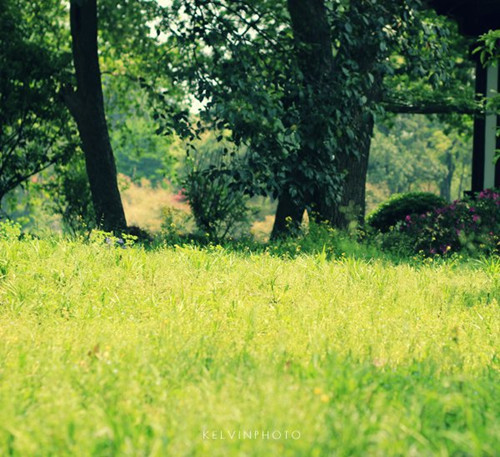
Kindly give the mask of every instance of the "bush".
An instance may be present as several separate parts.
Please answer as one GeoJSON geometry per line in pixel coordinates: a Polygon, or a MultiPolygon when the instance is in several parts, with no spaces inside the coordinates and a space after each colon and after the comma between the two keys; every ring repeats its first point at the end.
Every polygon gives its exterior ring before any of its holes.
{"type": "Polygon", "coordinates": [[[387,201],[383,203],[373,212],[367,218],[367,224],[371,227],[382,232],[387,232],[399,222],[404,220],[407,215],[417,214],[421,214],[443,207],[447,204],[446,200],[434,194],[425,192],[412,192],[414,193],[397,194],[393,196],[387,201]]]}
{"type": "Polygon", "coordinates": [[[10,220],[0,220],[0,240],[12,241],[20,239],[22,235],[22,231],[21,227],[17,222],[10,220]]]}
{"type": "Polygon", "coordinates": [[[184,194],[190,206],[198,229],[202,234],[210,239],[219,241],[231,236],[238,235],[249,230],[250,224],[247,205],[248,197],[235,184],[232,170],[234,166],[220,151],[214,151],[189,160],[187,173],[183,181],[184,194]]]}
{"type": "Polygon", "coordinates": [[[398,223],[394,229],[383,237],[383,242],[386,247],[428,255],[444,254],[465,250],[473,254],[490,253],[499,252],[500,242],[500,193],[490,190],[480,192],[474,199],[468,198],[458,200],[450,204],[419,215],[406,215],[404,221],[398,223]]]}
{"type": "Polygon", "coordinates": [[[77,234],[92,229],[95,225],[95,216],[89,184],[83,154],[79,153],[75,153],[68,162],[62,164],[58,164],[48,182],[43,185],[44,190],[47,192],[49,199],[48,207],[53,213],[61,216],[65,231],[71,234],[77,234]]]}

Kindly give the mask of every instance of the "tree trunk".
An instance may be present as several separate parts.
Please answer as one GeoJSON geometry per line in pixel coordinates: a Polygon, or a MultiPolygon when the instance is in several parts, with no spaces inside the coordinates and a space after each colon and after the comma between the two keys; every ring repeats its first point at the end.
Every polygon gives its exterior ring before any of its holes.
{"type": "Polygon", "coordinates": [[[458,199],[462,198],[463,194],[463,190],[465,177],[466,167],[464,162],[462,160],[461,165],[461,172],[459,182],[457,198],[458,199]]]}
{"type": "Polygon", "coordinates": [[[339,150],[336,160],[336,165],[339,172],[344,174],[340,191],[340,199],[335,205],[326,205],[324,202],[326,201],[325,196],[320,193],[316,202],[317,212],[317,217],[322,221],[328,221],[335,227],[346,229],[353,221],[361,225],[364,220],[366,205],[365,199],[366,195],[366,180],[368,168],[369,155],[374,125],[374,121],[372,115],[364,115],[361,111],[354,123],[358,136],[359,143],[358,155],[353,154],[348,151],[339,150]]]}
{"type": "Polygon", "coordinates": [[[326,102],[325,98],[330,94],[328,89],[333,69],[333,58],[331,47],[332,43],[324,0],[288,0],[288,6],[294,37],[297,62],[303,77],[304,93],[308,93],[310,98],[296,100],[300,113],[301,123],[299,130],[302,140],[302,145],[294,165],[297,169],[291,171],[290,175],[296,179],[292,182],[301,192],[293,199],[286,188],[280,196],[271,238],[276,238],[293,232],[294,228],[299,226],[305,209],[312,206],[313,197],[317,192],[315,179],[304,178],[308,174],[299,169],[307,164],[314,164],[324,151],[324,144],[328,134],[328,123],[324,121],[324,114],[318,108],[318,104],[326,102]]]}
{"type": "MultiPolygon", "coordinates": [[[[287,4],[296,46],[295,51],[298,65],[303,77],[302,82],[304,91],[310,98],[298,101],[301,123],[299,128],[302,144],[297,164],[309,163],[315,168],[305,176],[314,176],[296,185],[309,190],[302,205],[308,209],[312,218],[321,221],[329,221],[334,227],[347,228],[351,221],[363,222],[365,210],[365,191],[369,154],[374,125],[374,121],[369,105],[380,99],[382,79],[375,70],[377,43],[370,44],[359,50],[359,75],[373,74],[374,78],[364,94],[368,102],[343,114],[351,119],[350,125],[356,136],[342,142],[342,138],[337,138],[337,147],[335,151],[330,151],[326,145],[330,143],[332,132],[324,109],[337,109],[340,101],[334,85],[339,83],[336,72],[336,62],[332,52],[332,37],[324,0],[288,0],[287,4]],[[334,187],[315,180],[316,173],[329,176],[334,180],[340,181],[337,195],[333,195],[334,187]],[[332,164],[328,161],[332,154],[335,157],[332,164]]],[[[282,219],[286,211],[279,211],[289,207],[288,196],[286,193],[280,200],[273,235],[284,225],[282,219]]],[[[301,175],[300,169],[296,175],[301,175]]],[[[295,214],[299,212],[288,211],[295,214]]]]}
{"type": "Polygon", "coordinates": [[[273,227],[271,235],[271,239],[274,240],[290,235],[297,231],[300,226],[305,209],[305,207],[295,202],[291,197],[288,192],[285,191],[279,198],[273,227]]]}
{"type": "Polygon", "coordinates": [[[446,200],[451,202],[451,187],[454,173],[456,167],[451,148],[446,151],[445,159],[446,173],[440,184],[440,196],[446,200]]]}
{"type": "Polygon", "coordinates": [[[86,167],[98,226],[108,231],[117,231],[126,229],[126,221],[118,186],[116,168],[105,115],[100,68],[98,59],[97,28],[97,0],[72,0],[70,7],[70,16],[73,56],[77,82],[77,92],[66,91],[64,97],[67,105],[77,124],[86,162],[86,167]]]}

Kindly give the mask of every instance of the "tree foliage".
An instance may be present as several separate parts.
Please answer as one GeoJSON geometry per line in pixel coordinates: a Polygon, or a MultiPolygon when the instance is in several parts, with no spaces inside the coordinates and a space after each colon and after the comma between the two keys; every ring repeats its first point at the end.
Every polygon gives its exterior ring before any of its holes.
{"type": "Polygon", "coordinates": [[[65,71],[69,62],[69,55],[66,48],[61,44],[67,34],[60,22],[61,15],[64,11],[60,5],[53,6],[52,2],[43,0],[39,2],[23,2],[16,0],[0,0],[0,28],[7,39],[0,40],[0,199],[8,192],[36,173],[56,162],[69,156],[75,150],[74,133],[67,113],[57,94],[67,75],[65,71]]]}
{"type": "MultiPolygon", "coordinates": [[[[286,2],[178,1],[164,11],[163,29],[181,50],[182,59],[173,73],[179,81],[185,81],[202,104],[201,128],[213,127],[230,129],[235,146],[245,143],[248,148],[246,170],[234,170],[235,180],[250,193],[262,193],[277,197],[285,190],[299,204],[309,209],[325,207],[325,218],[333,214],[329,208],[340,206],[342,195],[364,187],[364,177],[361,173],[347,189],[344,183],[355,171],[361,158],[366,162],[371,130],[367,126],[385,109],[398,110],[424,104],[438,106],[463,99],[464,87],[472,88],[470,68],[466,65],[459,72],[454,70],[459,59],[466,60],[464,51],[458,58],[459,41],[456,29],[422,8],[420,1],[391,2],[385,1],[348,2],[339,0],[324,2],[331,41],[332,67],[327,78],[307,81],[307,68],[314,71],[310,63],[302,67],[300,61],[308,44],[295,37],[286,2]]],[[[363,193],[357,199],[364,199],[363,193]]]]}

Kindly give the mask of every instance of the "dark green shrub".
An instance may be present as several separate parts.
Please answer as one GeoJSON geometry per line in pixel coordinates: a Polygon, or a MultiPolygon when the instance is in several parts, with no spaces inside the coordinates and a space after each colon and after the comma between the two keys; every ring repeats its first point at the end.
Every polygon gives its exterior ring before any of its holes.
{"type": "Polygon", "coordinates": [[[87,231],[95,226],[95,216],[89,184],[83,154],[76,153],[65,163],[58,164],[55,168],[53,174],[43,186],[49,197],[49,208],[53,213],[61,215],[64,230],[69,233],[74,234],[87,231]]]}
{"type": "Polygon", "coordinates": [[[367,218],[367,224],[371,227],[382,232],[387,232],[399,222],[405,220],[406,216],[416,214],[423,214],[436,209],[447,205],[447,201],[442,198],[431,193],[423,192],[415,192],[411,193],[399,194],[394,195],[387,201],[383,203],[373,212],[367,218]]]}
{"type": "Polygon", "coordinates": [[[216,150],[188,159],[187,172],[182,182],[184,189],[183,194],[189,203],[198,230],[202,236],[212,240],[220,241],[226,238],[240,235],[248,231],[250,226],[249,213],[247,205],[248,197],[235,184],[233,169],[236,165],[220,151],[216,150]]]}

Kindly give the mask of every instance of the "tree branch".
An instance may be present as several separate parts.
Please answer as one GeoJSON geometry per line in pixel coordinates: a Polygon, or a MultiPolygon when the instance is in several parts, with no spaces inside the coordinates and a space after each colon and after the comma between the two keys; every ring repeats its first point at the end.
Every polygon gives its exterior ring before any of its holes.
{"type": "Polygon", "coordinates": [[[471,104],[459,104],[442,102],[426,101],[422,101],[410,104],[399,101],[394,101],[388,100],[381,103],[381,104],[386,111],[399,114],[452,114],[475,115],[483,114],[485,112],[479,106],[471,104]]]}
{"type": "Polygon", "coordinates": [[[68,109],[75,120],[78,120],[80,116],[80,103],[78,99],[78,94],[72,86],[66,84],[60,91],[60,95],[64,103],[68,109]]]}

